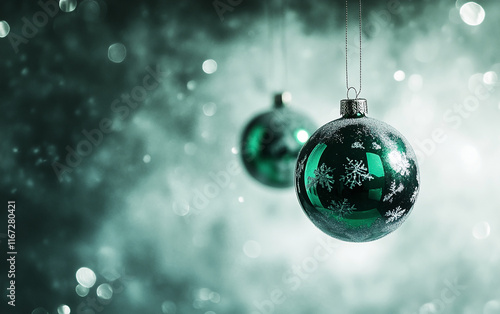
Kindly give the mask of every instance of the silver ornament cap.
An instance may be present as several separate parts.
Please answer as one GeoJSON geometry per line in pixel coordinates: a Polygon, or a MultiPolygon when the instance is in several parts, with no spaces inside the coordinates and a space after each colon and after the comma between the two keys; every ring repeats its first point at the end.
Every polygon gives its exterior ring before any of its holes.
{"type": "Polygon", "coordinates": [[[292,99],[291,93],[286,91],[283,91],[285,92],[275,94],[274,97],[274,107],[276,108],[280,108],[285,107],[289,105],[292,99]]]}
{"type": "Polygon", "coordinates": [[[359,99],[345,99],[341,100],[340,105],[340,114],[344,117],[351,117],[364,116],[368,113],[367,100],[362,98],[357,98],[359,99]]]}

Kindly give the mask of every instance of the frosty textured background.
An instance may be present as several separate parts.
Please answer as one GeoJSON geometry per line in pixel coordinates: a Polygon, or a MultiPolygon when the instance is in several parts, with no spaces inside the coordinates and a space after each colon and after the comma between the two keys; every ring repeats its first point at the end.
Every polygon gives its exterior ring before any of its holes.
{"type": "MultiPolygon", "coordinates": [[[[405,135],[419,153],[421,169],[421,192],[411,217],[398,231],[374,243],[350,244],[328,239],[310,223],[301,211],[293,190],[266,189],[247,176],[241,167],[237,149],[239,136],[245,124],[256,114],[270,107],[272,93],[283,87],[276,73],[268,20],[277,11],[271,1],[242,1],[220,16],[210,1],[143,1],[139,2],[84,0],[70,13],[60,11],[45,23],[32,38],[14,48],[8,37],[23,34],[24,17],[30,21],[41,8],[35,1],[1,1],[0,19],[10,23],[10,34],[0,40],[1,125],[1,192],[4,209],[8,200],[17,200],[17,307],[1,313],[65,313],[59,305],[67,304],[73,313],[364,313],[471,313],[500,313],[500,287],[497,280],[500,257],[498,134],[500,61],[498,56],[500,5],[497,1],[478,1],[486,11],[485,21],[477,26],[466,25],[458,13],[463,1],[364,1],[363,97],[368,99],[371,117],[386,121],[405,135]],[[96,129],[104,118],[113,121],[112,130],[79,164],[57,178],[52,163],[65,161],[68,146],[73,148],[86,139],[82,132],[96,129]],[[149,68],[162,71],[161,84],[147,93],[139,105],[126,111],[113,103],[143,84],[149,68]],[[77,296],[75,273],[81,267],[91,268],[98,276],[87,297],[77,296]],[[122,63],[113,63],[108,57],[108,46],[122,42],[128,54],[122,63]],[[96,288],[107,282],[115,289],[111,300],[97,300],[96,288]],[[216,60],[217,70],[209,75],[201,67],[208,59],[216,60]],[[406,73],[402,82],[392,77],[398,69],[406,73]]],[[[294,95],[293,107],[309,114],[320,125],[338,117],[339,100],[345,97],[344,72],[344,1],[289,1],[287,11],[288,90],[294,95]]],[[[351,83],[357,86],[356,2],[351,1],[351,83]]],[[[2,271],[2,307],[6,304],[6,271],[2,271]]],[[[7,211],[2,211],[0,233],[5,231],[7,211]]],[[[2,233],[2,252],[7,241],[2,233]]],[[[8,266],[2,257],[2,270],[8,266]]]]}

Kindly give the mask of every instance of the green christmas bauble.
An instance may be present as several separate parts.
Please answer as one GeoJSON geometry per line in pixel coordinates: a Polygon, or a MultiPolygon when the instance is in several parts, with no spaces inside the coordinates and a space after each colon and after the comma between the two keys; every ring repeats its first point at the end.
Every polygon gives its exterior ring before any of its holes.
{"type": "Polygon", "coordinates": [[[261,114],[257,116],[248,124],[243,133],[241,141],[241,154],[243,163],[246,169],[251,176],[261,183],[273,187],[284,188],[293,186],[294,180],[294,170],[297,156],[301,148],[315,129],[315,125],[310,119],[298,112],[286,107],[283,101],[283,96],[280,94],[275,97],[275,109],[261,114]]]}
{"type": "Polygon", "coordinates": [[[396,129],[381,121],[366,117],[367,108],[365,99],[342,100],[341,107],[342,118],[329,122],[314,133],[300,151],[297,161],[295,176],[295,184],[297,196],[305,213],[314,224],[325,233],[340,240],[352,242],[364,242],[376,240],[394,231],[406,220],[414,205],[419,189],[419,172],[415,154],[409,143],[396,129]]]}

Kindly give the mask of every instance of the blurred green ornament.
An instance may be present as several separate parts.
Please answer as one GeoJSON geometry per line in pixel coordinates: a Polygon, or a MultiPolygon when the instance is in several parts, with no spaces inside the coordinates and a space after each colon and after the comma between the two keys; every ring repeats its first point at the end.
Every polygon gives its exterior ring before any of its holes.
{"type": "Polygon", "coordinates": [[[272,187],[285,188],[293,186],[294,180],[294,169],[296,162],[297,156],[301,148],[315,129],[315,124],[307,117],[285,106],[291,97],[289,93],[284,93],[276,95],[273,110],[263,113],[257,116],[248,124],[243,133],[241,141],[241,154],[244,165],[250,175],[261,183],[272,187]]]}
{"type": "Polygon", "coordinates": [[[394,128],[383,122],[366,117],[367,109],[366,99],[350,99],[341,101],[342,118],[329,122],[315,132],[301,150],[297,161],[295,177],[296,192],[301,205],[309,219],[321,230],[332,237],[345,241],[356,242],[364,242],[376,240],[396,230],[406,219],[410,213],[415,202],[419,189],[419,172],[415,153],[406,139],[394,128]]]}

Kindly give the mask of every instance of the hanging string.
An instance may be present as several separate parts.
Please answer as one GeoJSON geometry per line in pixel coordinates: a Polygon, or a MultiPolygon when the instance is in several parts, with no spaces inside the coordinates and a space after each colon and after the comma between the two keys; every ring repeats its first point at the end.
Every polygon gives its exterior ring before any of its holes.
{"type": "Polygon", "coordinates": [[[281,9],[280,16],[281,26],[280,24],[281,30],[281,49],[283,61],[283,82],[282,80],[283,87],[282,85],[283,90],[287,90],[288,80],[288,57],[286,44],[287,42],[286,37],[287,39],[286,32],[286,0],[281,0],[281,9]]]}
{"type": "Polygon", "coordinates": [[[362,88],[362,5],[361,0],[359,0],[359,90],[352,86],[349,86],[349,82],[348,59],[348,0],[346,0],[345,15],[346,19],[345,26],[345,39],[346,61],[346,81],[347,95],[347,99],[349,99],[349,92],[352,88],[356,95],[356,99],[358,99],[360,93],[362,88]]]}

